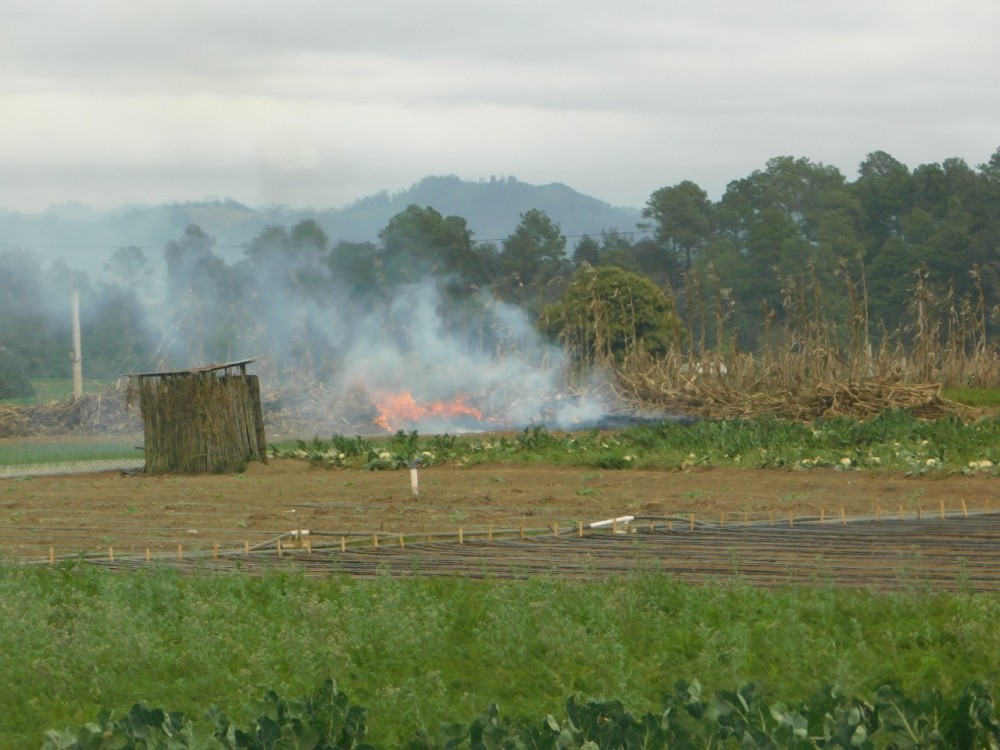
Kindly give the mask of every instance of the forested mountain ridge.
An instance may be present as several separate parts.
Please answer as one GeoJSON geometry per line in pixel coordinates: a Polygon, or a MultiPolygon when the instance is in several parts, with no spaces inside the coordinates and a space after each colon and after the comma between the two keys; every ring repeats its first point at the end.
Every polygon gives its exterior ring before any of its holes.
{"type": "Polygon", "coordinates": [[[229,199],[142,206],[129,206],[103,211],[72,203],[54,206],[34,215],[0,210],[0,247],[36,249],[43,255],[64,260],[72,267],[94,272],[100,271],[108,255],[119,247],[133,245],[156,251],[183,233],[188,225],[196,225],[215,239],[217,254],[230,261],[242,256],[243,246],[268,225],[290,226],[307,219],[314,220],[332,241],[375,242],[390,218],[410,205],[431,206],[443,214],[464,217],[476,240],[498,240],[513,232],[523,212],[541,209],[569,235],[598,234],[605,229],[631,232],[641,217],[640,208],[614,207],[562,184],[534,185],[509,177],[469,182],[454,176],[430,176],[399,192],[382,191],[343,207],[295,208],[283,206],[250,207],[229,199]]]}
{"type": "MultiPolygon", "coordinates": [[[[112,256],[88,277],[73,264],[44,264],[41,254],[0,221],[0,284],[0,362],[29,377],[50,376],[67,368],[66,300],[75,285],[84,301],[85,356],[93,373],[112,375],[166,364],[189,365],[262,353],[274,354],[277,370],[352,383],[392,372],[404,378],[425,371],[431,383],[475,369],[491,372],[538,347],[538,334],[580,364],[621,362],[636,354],[654,359],[682,345],[693,356],[785,348],[796,354],[865,363],[883,351],[896,362],[913,361],[913,352],[975,353],[991,364],[1000,317],[1000,149],[987,164],[971,167],[959,158],[911,168],[883,152],[869,153],[852,182],[835,167],[789,156],[775,157],[746,177],[733,180],[717,202],[689,180],[655,190],[640,213],[625,210],[624,221],[645,223],[642,232],[611,222],[624,215],[558,184],[541,188],[506,179],[470,184],[454,178],[428,178],[403,194],[371,196],[350,209],[374,226],[374,239],[352,240],[328,229],[338,212],[254,211],[230,201],[160,208],[181,229],[147,245],[130,244],[123,236],[101,245],[78,232],[68,242],[80,252],[103,246],[112,256]],[[463,207],[465,194],[514,225],[509,230],[477,229],[463,207]]],[[[63,207],[48,213],[67,228],[97,220],[83,207],[63,207]]],[[[125,213],[135,228],[153,214],[125,213]]],[[[483,382],[484,394],[502,381],[483,382]]]]}

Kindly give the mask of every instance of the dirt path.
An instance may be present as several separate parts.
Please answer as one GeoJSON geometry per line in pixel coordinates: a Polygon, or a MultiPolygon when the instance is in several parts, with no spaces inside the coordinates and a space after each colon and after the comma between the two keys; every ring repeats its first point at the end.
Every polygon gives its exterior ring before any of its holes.
{"type": "Polygon", "coordinates": [[[696,515],[699,522],[738,522],[811,516],[862,516],[937,513],[943,506],[950,514],[988,509],[990,501],[1000,510],[996,479],[981,477],[914,478],[850,471],[818,470],[807,472],[696,468],[689,471],[613,471],[543,466],[494,465],[473,467],[431,466],[420,470],[420,497],[411,496],[408,471],[375,472],[317,469],[302,461],[278,460],[266,465],[252,463],[245,474],[186,477],[123,476],[120,472],[0,480],[0,552],[4,559],[45,558],[51,549],[56,555],[103,553],[111,546],[121,554],[174,551],[181,544],[186,550],[233,549],[264,542],[291,530],[304,529],[331,532],[443,532],[550,527],[575,528],[578,521],[587,523],[626,514],[663,517],[696,515]]]}

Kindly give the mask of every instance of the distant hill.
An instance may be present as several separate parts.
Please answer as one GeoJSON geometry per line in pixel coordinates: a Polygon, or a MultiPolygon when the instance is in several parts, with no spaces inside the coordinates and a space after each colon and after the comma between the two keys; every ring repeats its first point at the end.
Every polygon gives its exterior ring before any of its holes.
{"type": "Polygon", "coordinates": [[[137,245],[155,259],[166,243],[179,237],[188,225],[196,224],[217,241],[217,254],[231,262],[243,256],[243,246],[269,224],[290,226],[309,217],[317,221],[333,241],[375,241],[391,217],[413,204],[432,207],[444,215],[464,217],[477,240],[501,240],[513,232],[526,210],[543,209],[567,235],[598,234],[604,230],[633,231],[642,214],[638,208],[614,207],[560,183],[538,186],[507,177],[473,182],[453,176],[431,176],[397,193],[382,192],[359,200],[344,208],[298,209],[279,206],[254,208],[229,200],[169,204],[98,211],[76,203],[59,205],[34,215],[0,210],[0,249],[34,249],[46,257],[64,261],[74,268],[98,274],[109,256],[119,247],[137,245]]]}

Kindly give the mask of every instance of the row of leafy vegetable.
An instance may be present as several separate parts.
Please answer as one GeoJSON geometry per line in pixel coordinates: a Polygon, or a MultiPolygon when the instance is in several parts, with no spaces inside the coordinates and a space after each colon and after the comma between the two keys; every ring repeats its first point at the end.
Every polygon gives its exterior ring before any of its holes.
{"type": "MultiPolygon", "coordinates": [[[[480,750],[532,749],[601,750],[608,748],[734,747],[756,748],[1000,748],[1000,723],[989,687],[981,683],[970,683],[955,700],[945,700],[937,690],[910,697],[889,684],[881,687],[870,701],[843,695],[828,686],[807,701],[792,705],[769,700],[757,684],[748,684],[735,691],[720,691],[706,700],[698,683],[678,682],[673,693],[664,698],[661,711],[635,716],[619,701],[568,699],[562,720],[550,715],[535,721],[503,716],[495,703],[470,723],[447,723],[432,731],[421,729],[404,745],[407,750],[459,749],[480,750]]],[[[105,708],[95,720],[76,730],[49,730],[43,750],[102,750],[108,748],[184,748],[338,750],[375,748],[366,742],[367,714],[329,679],[319,689],[300,699],[285,699],[269,690],[254,708],[257,718],[240,728],[215,706],[205,712],[205,722],[199,724],[183,714],[137,704],[119,718],[105,708]]]]}
{"type": "Polygon", "coordinates": [[[1000,460],[1000,419],[964,422],[956,417],[924,422],[903,411],[886,411],[874,419],[863,421],[837,417],[806,424],[771,418],[724,420],[699,420],[692,423],[670,420],[643,424],[612,432],[593,430],[576,433],[554,433],[538,424],[513,433],[485,433],[463,436],[447,435],[421,436],[415,431],[400,431],[384,440],[336,434],[329,438],[271,446],[272,456],[304,459],[329,468],[361,468],[384,471],[407,467],[416,459],[423,463],[542,462],[609,469],[682,467],[693,465],[733,465],[753,468],[867,470],[889,470],[911,475],[957,473],[996,475],[1000,460]]]}

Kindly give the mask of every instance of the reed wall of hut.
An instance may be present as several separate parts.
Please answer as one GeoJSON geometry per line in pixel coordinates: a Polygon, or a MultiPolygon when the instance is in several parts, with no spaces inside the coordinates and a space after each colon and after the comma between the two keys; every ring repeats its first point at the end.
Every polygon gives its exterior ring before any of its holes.
{"type": "Polygon", "coordinates": [[[267,462],[259,383],[257,375],[247,375],[245,371],[226,368],[201,372],[157,373],[134,376],[131,385],[137,392],[144,428],[145,450],[145,472],[149,474],[181,473],[186,474],[239,472],[252,460],[267,462]]]}

